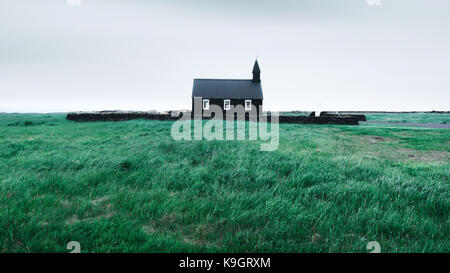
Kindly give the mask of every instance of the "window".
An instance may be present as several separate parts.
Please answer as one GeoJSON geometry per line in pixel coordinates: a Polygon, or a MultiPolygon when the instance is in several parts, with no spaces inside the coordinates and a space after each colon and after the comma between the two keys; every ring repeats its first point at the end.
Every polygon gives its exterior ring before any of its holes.
{"type": "Polygon", "coordinates": [[[224,99],[224,110],[230,110],[230,100],[226,99],[225,101],[224,99]]]}
{"type": "Polygon", "coordinates": [[[203,110],[209,110],[209,99],[204,99],[203,102],[203,110]]]}
{"type": "Polygon", "coordinates": [[[245,110],[251,110],[251,105],[252,107],[251,101],[252,100],[245,100],[245,110]]]}

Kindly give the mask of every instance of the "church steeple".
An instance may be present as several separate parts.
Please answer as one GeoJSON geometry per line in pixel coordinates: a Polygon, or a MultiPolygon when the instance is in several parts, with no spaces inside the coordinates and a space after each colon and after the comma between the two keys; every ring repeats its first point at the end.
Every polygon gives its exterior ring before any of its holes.
{"type": "Polygon", "coordinates": [[[253,73],[253,77],[252,81],[256,83],[259,83],[261,81],[260,76],[261,71],[260,70],[259,65],[257,60],[256,60],[254,65],[252,73],[253,73]]]}

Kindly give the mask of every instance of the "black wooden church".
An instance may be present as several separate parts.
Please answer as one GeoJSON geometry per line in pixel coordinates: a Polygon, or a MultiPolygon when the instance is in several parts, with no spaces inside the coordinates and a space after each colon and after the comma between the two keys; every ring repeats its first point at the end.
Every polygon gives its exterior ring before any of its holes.
{"type": "Polygon", "coordinates": [[[263,96],[260,76],[261,72],[259,66],[258,61],[256,60],[252,71],[253,75],[253,79],[194,79],[192,95],[192,111],[194,111],[194,98],[199,96],[202,100],[202,112],[208,110],[210,105],[215,105],[220,106],[225,115],[232,105],[233,106],[242,105],[246,111],[250,112],[251,111],[258,114],[259,109],[263,102],[263,96]]]}

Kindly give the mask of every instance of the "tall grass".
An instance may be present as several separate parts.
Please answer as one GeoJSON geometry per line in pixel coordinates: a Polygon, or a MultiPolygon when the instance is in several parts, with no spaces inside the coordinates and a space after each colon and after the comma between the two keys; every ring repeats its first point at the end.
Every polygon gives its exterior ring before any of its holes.
{"type": "Polygon", "coordinates": [[[450,248],[450,187],[450,130],[387,128],[380,126],[333,126],[280,124],[280,148],[273,152],[261,152],[259,142],[249,141],[174,141],[170,136],[171,122],[137,120],[124,122],[102,122],[76,123],[64,120],[64,115],[21,115],[1,114],[0,120],[0,252],[65,252],[68,241],[79,241],[83,252],[365,252],[368,241],[379,241],[382,252],[448,252],[450,248]]]}

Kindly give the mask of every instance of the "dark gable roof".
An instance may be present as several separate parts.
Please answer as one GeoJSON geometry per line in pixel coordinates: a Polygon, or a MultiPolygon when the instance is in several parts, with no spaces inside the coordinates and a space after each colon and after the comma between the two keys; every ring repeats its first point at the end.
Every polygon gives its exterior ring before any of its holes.
{"type": "Polygon", "coordinates": [[[197,97],[216,99],[263,99],[262,88],[260,82],[256,83],[251,80],[220,79],[194,79],[194,83],[193,87],[192,98],[197,97]]]}

